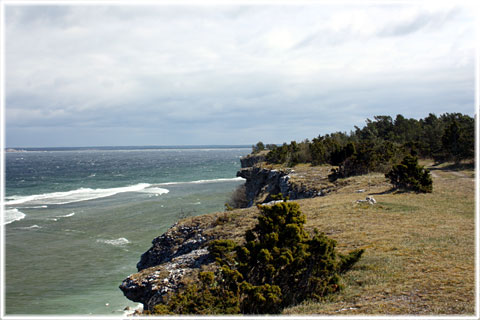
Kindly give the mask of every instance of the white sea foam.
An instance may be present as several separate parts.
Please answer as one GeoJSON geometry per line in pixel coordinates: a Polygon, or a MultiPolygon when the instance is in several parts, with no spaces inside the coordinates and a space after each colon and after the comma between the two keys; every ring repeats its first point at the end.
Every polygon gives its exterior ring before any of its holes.
{"type": "Polygon", "coordinates": [[[43,227],[36,225],[31,225],[33,226],[25,227],[19,227],[18,229],[28,230],[35,229],[39,229],[43,227]]]}
{"type": "Polygon", "coordinates": [[[245,179],[240,177],[237,177],[233,178],[223,178],[215,179],[203,180],[199,180],[183,182],[169,182],[157,184],[160,185],[168,185],[187,184],[193,184],[212,183],[220,182],[237,181],[244,181],[245,179]]]}
{"type": "Polygon", "coordinates": [[[46,205],[42,205],[40,206],[35,206],[27,207],[23,206],[20,208],[27,209],[35,209],[44,208],[48,208],[48,206],[46,205]]]}
{"type": "Polygon", "coordinates": [[[63,230],[66,232],[81,234],[85,234],[85,231],[76,230],[68,229],[63,230]]]}
{"type": "Polygon", "coordinates": [[[128,307],[120,311],[123,311],[123,316],[127,316],[129,317],[134,315],[136,311],[141,312],[143,311],[143,304],[139,303],[136,307],[132,308],[128,307]]]}
{"type": "Polygon", "coordinates": [[[26,215],[22,212],[15,208],[13,209],[5,209],[4,212],[4,223],[5,225],[10,223],[24,219],[26,215]]]}
{"type": "Polygon", "coordinates": [[[122,237],[122,238],[115,239],[111,240],[105,239],[97,239],[97,242],[113,245],[118,246],[122,246],[127,244],[131,242],[127,239],[122,237]]]}
{"type": "Polygon", "coordinates": [[[26,205],[35,206],[38,208],[45,208],[49,205],[58,205],[90,200],[112,196],[119,193],[132,192],[143,192],[158,195],[166,194],[170,190],[158,187],[161,186],[184,184],[197,184],[236,181],[244,181],[244,179],[240,177],[236,177],[234,178],[224,178],[205,180],[199,180],[183,182],[170,182],[153,185],[146,183],[141,183],[124,187],[109,188],[101,189],[81,188],[74,190],[63,192],[56,192],[25,196],[11,196],[6,199],[5,205],[10,206],[26,205]]]}
{"type": "Polygon", "coordinates": [[[107,197],[120,193],[129,192],[138,192],[148,188],[151,184],[143,183],[139,183],[139,184],[123,187],[100,189],[81,188],[65,192],[57,192],[26,196],[14,196],[8,198],[10,199],[4,203],[10,206],[21,204],[43,204],[41,205],[50,204],[65,204],[107,197]]]}
{"type": "Polygon", "coordinates": [[[150,187],[152,188],[147,188],[141,191],[142,192],[147,193],[151,193],[157,195],[165,194],[169,192],[169,190],[167,189],[155,187],[150,187]]]}
{"type": "Polygon", "coordinates": [[[72,213],[64,215],[57,216],[57,218],[63,218],[70,217],[76,214],[74,213],[76,212],[72,212],[72,213]]]}

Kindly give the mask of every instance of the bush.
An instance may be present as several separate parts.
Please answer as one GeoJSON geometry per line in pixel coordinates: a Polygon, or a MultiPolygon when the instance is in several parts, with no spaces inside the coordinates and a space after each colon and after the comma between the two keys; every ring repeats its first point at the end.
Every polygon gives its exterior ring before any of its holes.
{"type": "Polygon", "coordinates": [[[171,296],[169,300],[168,304],[160,304],[155,306],[152,311],[153,314],[173,315],[178,314],[234,314],[239,312],[239,308],[238,297],[231,291],[227,290],[223,287],[215,284],[215,275],[211,272],[201,272],[199,275],[199,285],[195,284],[187,286],[185,290],[171,296]]]}
{"type": "Polygon", "coordinates": [[[265,150],[265,146],[263,142],[259,141],[257,144],[252,146],[252,153],[255,154],[260,152],[264,150],[265,150]]]}
{"type": "Polygon", "coordinates": [[[341,289],[340,275],[350,269],[362,257],[363,249],[355,250],[346,255],[339,254],[335,248],[336,242],[315,230],[312,237],[303,229],[306,219],[299,209],[299,204],[292,202],[283,202],[270,206],[258,206],[261,212],[256,226],[245,233],[245,245],[236,245],[232,240],[215,240],[210,243],[209,252],[217,261],[219,268],[215,275],[200,274],[200,285],[190,285],[182,292],[175,294],[166,304],[154,309],[154,312],[165,314],[170,313],[200,313],[223,314],[237,313],[250,314],[279,314],[285,307],[299,303],[308,298],[319,298],[341,289]]]}
{"type": "Polygon", "coordinates": [[[428,193],[432,192],[433,184],[429,171],[422,166],[418,166],[418,159],[411,155],[407,155],[400,164],[393,166],[392,170],[384,176],[389,179],[396,189],[397,188],[419,192],[428,193]]]}

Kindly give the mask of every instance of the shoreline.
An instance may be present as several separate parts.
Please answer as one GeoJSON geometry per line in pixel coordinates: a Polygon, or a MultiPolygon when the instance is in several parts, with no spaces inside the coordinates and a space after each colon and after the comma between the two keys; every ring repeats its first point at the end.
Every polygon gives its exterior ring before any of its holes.
{"type": "MultiPolygon", "coordinates": [[[[355,278],[350,280],[349,287],[323,309],[322,304],[314,304],[310,307],[299,305],[286,309],[285,314],[300,314],[355,315],[359,313],[373,315],[384,314],[397,315],[393,305],[381,310],[366,301],[360,305],[350,296],[352,290],[363,297],[390,296],[389,292],[380,294],[384,287],[392,287],[391,294],[398,294],[416,279],[404,271],[406,284],[396,282],[396,274],[401,271],[386,271],[390,268],[398,269],[401,264],[412,274],[411,267],[418,268],[418,263],[409,264],[410,259],[419,259],[419,256],[409,253],[412,249],[409,244],[401,243],[402,235],[409,234],[414,243],[426,241],[423,237],[418,237],[414,230],[428,229],[428,233],[442,237],[455,235],[438,233],[437,222],[448,218],[451,225],[461,224],[463,229],[456,237],[470,238],[460,250],[470,253],[459,256],[455,263],[463,266],[461,289],[453,289],[451,298],[461,296],[466,298],[461,314],[469,314],[473,307],[471,279],[475,271],[466,267],[471,262],[472,246],[470,228],[466,227],[474,213],[472,196],[474,185],[469,176],[473,170],[466,168],[462,173],[441,167],[434,178],[436,186],[432,194],[403,193],[398,194],[386,192],[392,187],[381,173],[339,179],[336,188],[325,194],[296,200],[307,215],[310,230],[317,227],[340,243],[343,250],[363,247],[367,248],[365,260],[353,271],[355,278]],[[459,195],[445,194],[443,190],[448,189],[453,180],[460,185],[454,193],[467,192],[470,200],[464,202],[461,220],[457,220],[440,212],[431,211],[440,198],[445,209],[455,203],[445,198],[453,198],[459,195]],[[384,248],[384,241],[402,252],[407,260],[384,248]],[[366,288],[361,285],[370,277],[375,278],[380,285],[366,288]],[[374,195],[377,201],[364,204],[366,195],[374,195]],[[375,262],[388,257],[393,260],[394,265],[375,262]],[[406,221],[400,226],[395,224],[399,219],[406,221]],[[430,225],[425,226],[422,219],[430,220],[430,225]],[[416,226],[404,230],[404,224],[416,226]],[[392,276],[385,278],[384,272],[390,272],[392,276]],[[428,215],[420,214],[424,210],[428,215]],[[355,224],[348,222],[353,219],[355,224]],[[345,303],[351,307],[346,308],[345,303]]],[[[195,270],[210,270],[214,267],[205,250],[207,243],[214,239],[233,239],[239,242],[244,231],[254,223],[258,210],[255,206],[247,208],[208,214],[181,220],[153,241],[153,246],[143,254],[141,260],[150,262],[140,266],[139,271],[126,278],[120,287],[128,299],[143,303],[145,310],[151,310],[155,304],[162,302],[164,293],[180,289],[183,277],[188,281],[196,281],[195,270]]],[[[449,303],[442,307],[443,300],[437,300],[435,292],[428,290],[428,282],[447,281],[454,276],[449,274],[434,280],[430,276],[422,287],[430,304],[443,312],[416,311],[420,314],[456,314],[449,303]]],[[[310,182],[299,177],[307,171],[313,175],[322,167],[301,166],[293,168],[297,177],[291,177],[292,183],[302,181],[307,187],[310,182]]],[[[408,304],[402,304],[402,314],[409,314],[411,309],[422,310],[422,298],[416,298],[408,304]]],[[[265,177],[274,176],[281,171],[277,168],[265,169],[265,173],[253,176],[265,183],[265,177]]],[[[440,260],[435,265],[445,273],[449,273],[448,260],[440,260]]],[[[257,183],[252,183],[262,191],[276,189],[257,183]]],[[[419,264],[425,268],[431,260],[431,256],[419,264]]],[[[254,199],[265,202],[269,197],[264,195],[254,199]]],[[[458,249],[450,244],[446,252],[458,249]]],[[[442,284],[448,288],[452,285],[442,284]]]]}

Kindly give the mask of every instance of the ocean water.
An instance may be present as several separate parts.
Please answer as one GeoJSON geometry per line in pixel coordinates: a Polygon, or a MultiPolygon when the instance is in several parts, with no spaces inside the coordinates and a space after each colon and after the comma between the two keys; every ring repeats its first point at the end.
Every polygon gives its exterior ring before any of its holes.
{"type": "Polygon", "coordinates": [[[2,223],[5,229],[5,307],[7,315],[28,314],[43,315],[47,314],[64,315],[81,314],[122,315],[124,307],[137,307],[137,303],[129,301],[118,288],[124,278],[135,271],[141,254],[151,246],[152,239],[164,232],[181,217],[223,211],[224,205],[233,190],[244,181],[234,176],[240,167],[240,157],[249,153],[249,148],[228,148],[176,149],[127,149],[115,148],[91,150],[58,150],[5,153],[5,198],[2,223]]]}

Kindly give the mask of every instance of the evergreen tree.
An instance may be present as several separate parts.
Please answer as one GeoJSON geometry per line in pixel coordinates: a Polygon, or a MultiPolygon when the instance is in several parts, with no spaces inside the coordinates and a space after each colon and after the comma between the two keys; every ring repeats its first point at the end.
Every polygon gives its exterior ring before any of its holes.
{"type": "Polygon", "coordinates": [[[392,170],[387,173],[385,177],[389,179],[395,188],[400,188],[402,189],[425,193],[432,192],[432,185],[433,183],[428,169],[418,165],[418,159],[411,155],[407,155],[400,164],[393,166],[392,170]]]}
{"type": "Polygon", "coordinates": [[[265,150],[265,146],[263,142],[261,141],[259,141],[256,145],[252,146],[252,153],[257,153],[261,151],[265,150]]]}
{"type": "Polygon", "coordinates": [[[232,240],[220,240],[212,241],[208,250],[220,266],[216,274],[203,273],[199,276],[201,284],[188,286],[185,290],[174,295],[167,304],[156,307],[154,312],[163,314],[174,313],[209,313],[226,314],[230,313],[257,314],[279,314],[283,308],[303,301],[308,298],[319,298],[341,289],[340,275],[349,270],[361,257],[363,250],[355,250],[346,255],[338,253],[335,248],[337,242],[316,231],[312,237],[303,229],[306,219],[299,209],[299,204],[292,202],[283,202],[270,206],[259,206],[261,212],[256,226],[245,233],[245,245],[236,245],[232,240]],[[210,309],[206,304],[212,305],[210,309]]]}
{"type": "Polygon", "coordinates": [[[451,115],[447,115],[446,120],[446,126],[442,138],[441,138],[443,147],[447,154],[447,158],[451,159],[458,163],[462,160],[474,157],[474,121],[472,118],[464,116],[460,114],[453,114],[451,115]]]}

